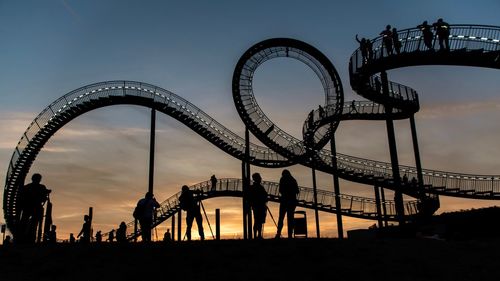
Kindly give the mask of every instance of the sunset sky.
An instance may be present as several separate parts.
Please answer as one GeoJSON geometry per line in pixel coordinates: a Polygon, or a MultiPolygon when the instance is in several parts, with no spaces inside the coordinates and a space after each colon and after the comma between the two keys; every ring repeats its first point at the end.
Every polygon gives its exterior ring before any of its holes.
{"type": "MultiPolygon", "coordinates": [[[[441,17],[450,24],[479,24],[500,26],[500,4],[499,0],[483,1],[259,1],[76,1],[66,0],[20,1],[0,0],[0,182],[4,182],[10,157],[21,135],[35,117],[54,100],[76,88],[96,82],[114,80],[135,80],[159,86],[187,99],[242,137],[244,126],[237,113],[232,99],[231,82],[234,67],[240,56],[255,43],[272,37],[289,37],[304,41],[316,47],[333,62],[342,79],[346,100],[362,100],[349,87],[348,59],[358,45],[353,36],[374,38],[389,24],[400,29],[414,27],[426,19],[431,23],[441,17]]],[[[150,110],[139,106],[113,106],[92,111],[77,118],[54,135],[38,156],[30,171],[43,174],[43,183],[53,190],[51,199],[54,204],[54,222],[58,227],[58,237],[64,239],[71,233],[78,233],[89,206],[94,206],[94,230],[109,231],[123,221],[130,221],[134,206],[147,190],[150,110]]],[[[482,174],[500,174],[500,104],[498,70],[460,67],[428,66],[388,71],[389,79],[415,88],[420,96],[421,110],[416,117],[423,168],[482,174]]],[[[184,183],[190,185],[209,179],[213,173],[220,178],[241,176],[240,162],[220,150],[168,115],[157,114],[155,195],[160,202],[177,192],[184,183]]],[[[302,126],[308,112],[324,102],[324,96],[320,81],[306,65],[290,59],[277,59],[265,63],[255,73],[254,90],[259,105],[279,127],[300,138],[302,126]]],[[[343,121],[337,131],[337,149],[341,153],[382,161],[390,161],[384,122],[370,121],[343,121]]],[[[231,238],[241,237],[241,198],[221,198],[203,202],[213,224],[215,208],[221,208],[223,236],[231,238]]],[[[400,164],[414,165],[409,120],[395,122],[400,164]]],[[[441,212],[496,205],[500,202],[441,197],[441,212]]],[[[341,193],[372,197],[374,187],[341,181],[341,193]]],[[[321,214],[322,236],[337,237],[335,214],[321,214]]],[[[311,170],[298,165],[289,168],[301,186],[312,186],[311,170]]],[[[344,230],[366,227],[375,222],[345,217],[344,230]]],[[[264,180],[278,181],[281,169],[272,170],[252,167],[252,172],[259,171],[264,180]]],[[[318,173],[319,188],[332,190],[332,175],[318,173]]],[[[266,237],[271,237],[276,230],[270,218],[265,225],[266,237]]],[[[314,235],[314,212],[308,212],[309,234],[314,235]]],[[[277,204],[270,203],[273,214],[277,218],[277,204]]],[[[169,221],[158,231],[162,235],[169,221]]],[[[0,209],[0,222],[5,222],[0,209]]]]}

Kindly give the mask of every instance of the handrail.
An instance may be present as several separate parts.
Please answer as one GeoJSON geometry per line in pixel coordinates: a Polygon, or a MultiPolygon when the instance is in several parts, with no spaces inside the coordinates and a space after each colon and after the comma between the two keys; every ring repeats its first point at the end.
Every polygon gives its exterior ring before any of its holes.
{"type": "MultiPolygon", "coordinates": [[[[243,193],[243,180],[235,178],[223,178],[218,180],[215,188],[213,190],[210,180],[198,183],[190,186],[191,190],[195,191],[195,196],[201,200],[209,199],[214,197],[225,196],[241,197],[243,193]]],[[[376,220],[376,202],[373,198],[369,198],[344,194],[339,194],[341,201],[343,207],[349,204],[351,208],[340,210],[344,215],[348,216],[376,220]]],[[[180,191],[162,202],[156,210],[154,218],[153,226],[157,226],[180,210],[179,203],[180,191]]],[[[335,193],[322,189],[317,189],[318,203],[322,211],[337,212],[335,205],[335,193]]],[[[299,186],[298,206],[308,208],[314,208],[313,189],[308,187],[299,186]]],[[[279,182],[263,181],[262,184],[268,194],[268,200],[275,202],[279,202],[280,198],[279,189],[279,182]]],[[[418,199],[417,200],[405,201],[405,207],[408,211],[407,216],[410,217],[416,215],[418,210],[416,208],[419,203],[418,199]]],[[[382,204],[386,205],[387,213],[387,219],[391,221],[395,221],[395,203],[391,200],[387,200],[382,204]]],[[[140,234],[140,226],[138,226],[138,233],[129,232],[128,239],[131,239],[140,234]]],[[[132,220],[126,224],[128,229],[133,229],[135,222],[132,220]]],[[[105,238],[109,232],[102,234],[105,238]]]]}

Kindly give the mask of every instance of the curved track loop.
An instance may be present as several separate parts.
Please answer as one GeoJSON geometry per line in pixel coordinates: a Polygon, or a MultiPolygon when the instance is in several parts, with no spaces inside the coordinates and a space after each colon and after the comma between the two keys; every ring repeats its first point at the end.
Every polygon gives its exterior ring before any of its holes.
{"type": "MultiPolygon", "coordinates": [[[[349,68],[351,86],[358,94],[370,100],[385,104],[389,108],[395,108],[410,113],[418,111],[418,96],[413,89],[397,83],[389,81],[389,96],[383,94],[382,90],[375,84],[379,72],[397,68],[421,65],[447,65],[470,66],[500,69],[500,27],[494,26],[470,25],[451,25],[449,38],[450,50],[439,50],[438,40],[434,38],[432,45],[433,49],[429,49],[424,44],[421,31],[416,28],[402,30],[398,32],[401,44],[401,54],[388,55],[382,44],[382,37],[375,38],[372,43],[375,48],[373,58],[363,60],[360,49],[356,50],[350,58],[349,68]]],[[[500,175],[479,175],[455,173],[431,170],[423,170],[425,192],[450,196],[483,199],[500,199],[500,175]]],[[[410,177],[417,177],[415,168],[406,166],[399,166],[401,173],[405,173],[410,177]]],[[[385,171],[390,175],[390,171],[385,171]]]]}
{"type": "MultiPolygon", "coordinates": [[[[307,166],[314,164],[316,169],[333,174],[331,151],[313,149],[315,162],[308,159],[306,148],[300,140],[295,139],[278,128],[266,117],[255,102],[251,86],[251,77],[245,77],[245,73],[250,74],[267,59],[291,54],[311,67],[322,81],[326,95],[326,114],[319,118],[317,110],[310,116],[313,120],[305,120],[304,132],[315,137],[314,145],[325,144],[340,121],[357,119],[382,120],[389,114],[398,119],[406,118],[418,110],[418,96],[414,90],[406,86],[391,82],[388,96],[382,95],[375,82],[376,73],[385,69],[421,64],[442,64],[476,66],[500,68],[499,55],[499,28],[488,26],[452,26],[451,44],[453,49],[448,53],[425,51],[421,40],[419,30],[411,29],[399,31],[404,53],[389,57],[384,57],[379,46],[376,50],[374,59],[368,63],[362,62],[359,50],[355,51],[350,62],[350,79],[352,87],[361,95],[376,102],[357,102],[353,111],[350,103],[343,103],[342,88],[333,65],[319,51],[300,41],[288,39],[265,40],[266,44],[256,44],[254,50],[248,50],[238,63],[237,69],[242,71],[233,76],[233,86],[239,90],[233,94],[238,111],[244,122],[260,140],[271,148],[250,144],[250,164],[266,167],[285,167],[299,162],[307,166]],[[333,128],[322,126],[333,122],[333,128]],[[390,105],[388,112],[381,104],[390,105]],[[288,46],[279,41],[293,44],[288,46]],[[240,79],[248,81],[242,83],[240,79]]],[[[227,153],[239,159],[243,159],[245,150],[244,139],[233,133],[191,103],[168,91],[150,84],[128,81],[112,81],[89,85],[68,93],[51,104],[36,117],[22,136],[13,154],[7,171],[3,205],[5,218],[10,230],[14,232],[19,213],[18,200],[19,189],[37,155],[52,135],[71,120],[84,113],[97,108],[118,104],[134,104],[154,108],[175,118],[227,153]]],[[[423,170],[426,192],[451,196],[484,199],[500,199],[500,176],[462,174],[428,170],[423,170]]],[[[337,153],[337,174],[346,180],[389,188],[396,188],[392,175],[391,164],[337,153]]],[[[406,173],[409,178],[417,176],[415,167],[399,166],[401,173],[406,173]]],[[[403,192],[416,197],[417,192],[409,188],[403,192]]],[[[374,40],[374,46],[378,46],[380,37],[374,40]]]]}
{"type": "MultiPolygon", "coordinates": [[[[201,182],[190,187],[198,198],[202,200],[218,197],[242,197],[243,181],[240,179],[226,178],[224,179],[219,179],[215,188],[213,189],[210,181],[201,182]]],[[[343,215],[353,217],[373,220],[377,220],[377,216],[376,203],[374,199],[340,194],[342,208],[340,211],[343,215]]],[[[156,209],[156,215],[153,223],[153,227],[157,226],[174,215],[180,210],[179,201],[180,192],[162,202],[160,208],[156,209]]],[[[337,209],[335,205],[335,193],[324,190],[318,190],[318,209],[323,212],[336,213],[337,209]]],[[[314,209],[313,189],[308,187],[299,187],[298,206],[300,207],[314,209]]],[[[279,188],[279,183],[264,181],[263,185],[267,192],[269,201],[278,203],[280,199],[279,188]]],[[[405,204],[405,210],[408,219],[418,214],[417,201],[407,201],[405,204]]],[[[387,221],[396,221],[395,201],[386,201],[385,204],[387,211],[387,221]]],[[[128,233],[128,239],[132,239],[140,235],[141,231],[139,228],[138,231],[128,233]]],[[[134,222],[133,220],[126,224],[128,229],[134,229],[134,222]]],[[[104,233],[103,237],[108,237],[104,233]]]]}
{"type": "MultiPolygon", "coordinates": [[[[250,131],[264,144],[289,159],[309,163],[309,159],[312,153],[310,145],[290,135],[281,129],[265,115],[257,103],[253,91],[253,75],[257,68],[268,60],[281,57],[285,57],[299,60],[308,66],[315,72],[322,84],[325,95],[325,106],[333,117],[341,114],[343,103],[343,90],[340,78],[336,70],[330,60],[318,50],[309,44],[294,39],[284,38],[276,38],[260,42],[252,46],[241,56],[234,70],[232,83],[233,97],[237,110],[241,118],[250,131]]],[[[336,118],[327,122],[332,125],[324,128],[325,129],[315,134],[320,147],[327,143],[337,127],[340,120],[336,118]]]]}

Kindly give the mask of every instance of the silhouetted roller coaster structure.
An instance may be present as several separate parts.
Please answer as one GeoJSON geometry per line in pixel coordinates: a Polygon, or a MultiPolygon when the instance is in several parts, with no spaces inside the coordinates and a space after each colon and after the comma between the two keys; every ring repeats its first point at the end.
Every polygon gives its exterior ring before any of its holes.
{"type": "MultiPolygon", "coordinates": [[[[422,169],[421,165],[414,116],[420,109],[418,94],[414,89],[388,80],[386,70],[419,65],[453,65],[500,69],[500,27],[473,25],[450,25],[450,51],[436,51],[428,49],[424,44],[421,31],[415,28],[398,31],[402,53],[389,55],[383,49],[381,36],[373,40],[373,58],[363,58],[359,48],[352,54],[349,64],[350,84],[354,91],[370,101],[344,102],[343,89],[339,75],[330,60],[313,46],[294,39],[278,38],[262,41],[249,48],[239,60],[235,68],[232,81],[233,97],[236,108],[246,128],[245,138],[235,134],[193,104],[165,89],[145,83],[130,81],[113,81],[91,84],[72,91],[53,102],[34,119],[22,136],[13,153],[7,170],[3,205],[6,222],[14,236],[20,215],[19,194],[32,164],[47,141],[61,128],[75,118],[94,109],[113,105],[126,104],[145,106],[173,117],[225,152],[242,161],[242,179],[221,179],[214,190],[209,187],[209,181],[191,187],[200,191],[197,196],[201,199],[223,196],[243,197],[243,191],[250,183],[250,165],[272,168],[284,167],[299,164],[333,175],[334,192],[300,187],[299,206],[337,214],[340,224],[342,215],[381,221],[397,221],[401,223],[432,214],[439,208],[439,195],[480,199],[500,200],[500,175],[474,175],[422,169]],[[260,108],[254,96],[252,84],[254,72],[264,62],[277,57],[287,57],[301,61],[311,68],[321,81],[325,96],[325,104],[321,110],[315,109],[306,119],[303,126],[303,139],[297,139],[278,127],[260,108]],[[391,164],[337,153],[335,146],[335,131],[342,120],[386,120],[391,164]],[[403,119],[410,120],[416,167],[399,166],[393,121],[403,119]],[[339,178],[375,187],[375,198],[364,198],[339,193],[339,178]],[[381,195],[384,189],[394,190],[394,201],[385,200],[381,195]],[[417,184],[411,187],[401,179],[401,173],[417,180],[417,184]],[[253,135],[266,146],[249,143],[249,131],[253,135]],[[416,198],[416,200],[403,202],[403,194],[416,198]],[[330,149],[323,148],[330,142],[330,149]]],[[[154,227],[179,212],[178,193],[160,204],[154,223],[154,227]]],[[[278,183],[264,182],[271,201],[279,201],[278,183]]],[[[128,235],[131,239],[139,234],[138,230],[128,235]]]]}

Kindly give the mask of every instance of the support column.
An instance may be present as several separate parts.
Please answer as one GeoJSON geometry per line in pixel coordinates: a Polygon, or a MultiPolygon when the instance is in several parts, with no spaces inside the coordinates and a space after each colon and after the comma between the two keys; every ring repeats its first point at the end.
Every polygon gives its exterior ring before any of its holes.
{"type": "Polygon", "coordinates": [[[246,126],[245,131],[245,154],[244,159],[242,163],[243,197],[243,219],[244,235],[244,239],[252,239],[253,234],[252,229],[252,223],[251,210],[247,198],[247,194],[250,187],[250,137],[248,128],[246,126]]]}
{"type": "MultiPolygon", "coordinates": [[[[316,171],[314,166],[314,162],[313,161],[312,167],[313,188],[313,197],[314,203],[315,209],[314,207],[315,214],[316,230],[316,234],[317,238],[320,238],[320,233],[319,216],[317,200],[317,192],[316,175],[316,171]]],[[[314,161],[314,159],[312,159],[310,160],[314,161]]]]}
{"type": "MultiPolygon", "coordinates": [[[[336,149],[335,135],[333,133],[331,140],[330,139],[332,158],[333,174],[333,178],[335,198],[335,204],[337,212],[336,214],[337,220],[338,236],[339,240],[344,238],[343,230],[342,211],[340,196],[340,187],[338,174],[337,170],[337,166],[336,149]]],[[[332,130],[332,125],[331,128],[332,130]]]]}
{"type": "Polygon", "coordinates": [[[383,223],[381,206],[381,202],[380,198],[379,187],[375,185],[374,187],[375,195],[376,206],[378,222],[378,227],[381,228],[383,227],[383,223]]]}
{"type": "Polygon", "coordinates": [[[172,233],[171,231],[172,235],[172,241],[175,241],[175,214],[171,216],[171,223],[172,233]]]}
{"type": "Polygon", "coordinates": [[[178,242],[183,241],[182,236],[182,210],[179,210],[178,213],[177,224],[178,222],[178,239],[176,240],[180,241],[178,242]]]}
{"type": "Polygon", "coordinates": [[[248,239],[247,228],[247,211],[246,194],[245,196],[246,188],[246,171],[245,160],[243,160],[242,163],[242,190],[243,194],[242,199],[242,212],[243,234],[243,238],[244,240],[248,239]]]}
{"type": "MultiPolygon", "coordinates": [[[[387,131],[389,146],[391,161],[393,177],[395,192],[395,203],[397,219],[400,225],[402,225],[405,223],[404,218],[404,209],[403,198],[401,190],[401,181],[399,169],[399,165],[397,151],[393,120],[391,118],[387,118],[386,121],[387,131]]],[[[385,71],[381,72],[382,88],[384,95],[389,96],[389,88],[387,74],[385,71]]],[[[392,108],[385,105],[385,112],[392,112],[392,108]]]]}
{"type": "Polygon", "coordinates": [[[380,187],[380,191],[382,202],[382,208],[383,214],[384,226],[386,227],[388,226],[387,211],[385,195],[385,192],[383,187],[380,187]]]}
{"type": "Polygon", "coordinates": [[[152,108],[151,111],[151,118],[150,139],[150,149],[149,168],[149,172],[148,191],[152,193],[153,193],[154,180],[155,148],[155,130],[156,116],[156,112],[154,108],[152,108]]]}
{"type": "Polygon", "coordinates": [[[45,220],[44,224],[43,235],[43,241],[46,242],[49,234],[52,223],[52,204],[49,199],[46,204],[45,220]]]}
{"type": "Polygon", "coordinates": [[[425,195],[423,176],[422,168],[421,163],[419,149],[417,134],[415,122],[414,115],[411,115],[410,119],[410,123],[412,138],[413,145],[415,158],[415,162],[417,171],[417,177],[420,197],[421,200],[425,195]]]}
{"type": "Polygon", "coordinates": [[[220,240],[220,209],[217,208],[215,211],[215,215],[216,231],[216,239],[217,241],[220,240]]]}
{"type": "Polygon", "coordinates": [[[136,219],[134,219],[134,231],[135,235],[134,238],[134,242],[137,242],[138,234],[138,220],[136,219]]]}

